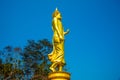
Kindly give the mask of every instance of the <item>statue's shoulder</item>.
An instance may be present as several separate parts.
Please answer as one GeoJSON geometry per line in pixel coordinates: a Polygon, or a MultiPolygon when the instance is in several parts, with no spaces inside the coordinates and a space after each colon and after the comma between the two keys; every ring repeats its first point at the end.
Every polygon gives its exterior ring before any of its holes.
{"type": "Polygon", "coordinates": [[[57,18],[53,18],[52,23],[53,24],[57,24],[58,20],[57,18]]]}
{"type": "Polygon", "coordinates": [[[53,21],[56,21],[59,20],[55,17],[54,16],[53,21]]]}

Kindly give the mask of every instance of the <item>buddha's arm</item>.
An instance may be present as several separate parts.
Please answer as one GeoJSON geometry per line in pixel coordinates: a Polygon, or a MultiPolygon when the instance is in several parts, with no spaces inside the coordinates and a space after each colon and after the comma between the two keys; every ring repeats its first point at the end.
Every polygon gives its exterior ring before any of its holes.
{"type": "Polygon", "coordinates": [[[57,21],[57,18],[54,18],[53,21],[53,26],[59,37],[60,38],[62,38],[62,36],[58,27],[59,25],[57,21]]]}
{"type": "Polygon", "coordinates": [[[66,32],[64,32],[64,35],[68,34],[70,31],[68,28],[66,32]]]}

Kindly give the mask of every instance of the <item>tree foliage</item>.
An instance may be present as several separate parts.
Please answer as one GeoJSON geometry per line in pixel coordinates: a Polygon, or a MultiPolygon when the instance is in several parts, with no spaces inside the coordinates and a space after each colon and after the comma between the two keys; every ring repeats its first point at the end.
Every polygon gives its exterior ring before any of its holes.
{"type": "Polygon", "coordinates": [[[21,60],[14,58],[15,56],[14,55],[15,53],[13,49],[15,49],[10,46],[6,46],[3,50],[3,52],[2,50],[0,55],[1,57],[0,71],[0,79],[2,80],[3,79],[8,80],[9,79],[20,78],[23,74],[22,68],[21,70],[17,65],[21,63],[18,62],[21,60]]]}
{"type": "Polygon", "coordinates": [[[52,51],[52,45],[47,39],[43,39],[43,40],[36,41],[32,40],[28,40],[28,44],[23,48],[17,47],[14,48],[10,46],[6,46],[2,51],[0,51],[0,80],[4,79],[8,79],[12,80],[11,79],[23,80],[27,80],[31,79],[36,80],[42,79],[40,80],[47,80],[47,76],[49,72],[49,61],[47,55],[49,53],[52,51]]]}
{"type": "Polygon", "coordinates": [[[25,46],[24,51],[23,58],[25,65],[24,64],[25,72],[25,73],[29,75],[32,74],[33,71],[35,76],[36,75],[39,74],[39,76],[47,76],[47,75],[49,71],[49,64],[47,56],[47,54],[51,52],[52,48],[52,46],[48,40],[44,39],[45,40],[40,40],[37,42],[36,42],[33,40],[28,40],[28,44],[29,45],[25,46]]]}

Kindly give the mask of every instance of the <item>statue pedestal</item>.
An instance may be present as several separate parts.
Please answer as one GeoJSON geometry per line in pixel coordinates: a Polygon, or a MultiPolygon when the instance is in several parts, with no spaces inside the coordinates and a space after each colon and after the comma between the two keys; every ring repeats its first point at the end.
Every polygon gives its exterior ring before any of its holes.
{"type": "Polygon", "coordinates": [[[49,80],[70,80],[70,74],[66,72],[51,72],[50,74],[49,72],[48,79],[49,80]]]}

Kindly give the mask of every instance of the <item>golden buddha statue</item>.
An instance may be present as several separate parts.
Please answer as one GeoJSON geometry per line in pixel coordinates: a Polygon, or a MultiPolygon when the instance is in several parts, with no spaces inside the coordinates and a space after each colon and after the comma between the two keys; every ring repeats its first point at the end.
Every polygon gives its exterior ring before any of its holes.
{"type": "Polygon", "coordinates": [[[50,66],[50,70],[52,70],[52,72],[61,71],[62,71],[62,69],[65,63],[64,56],[64,35],[68,33],[69,31],[69,30],[68,28],[66,32],[64,32],[64,31],[61,20],[62,18],[60,13],[56,7],[55,13],[54,11],[53,15],[52,26],[53,32],[54,32],[52,41],[53,43],[53,51],[49,54],[48,55],[48,59],[51,61],[52,65],[50,66]]]}

